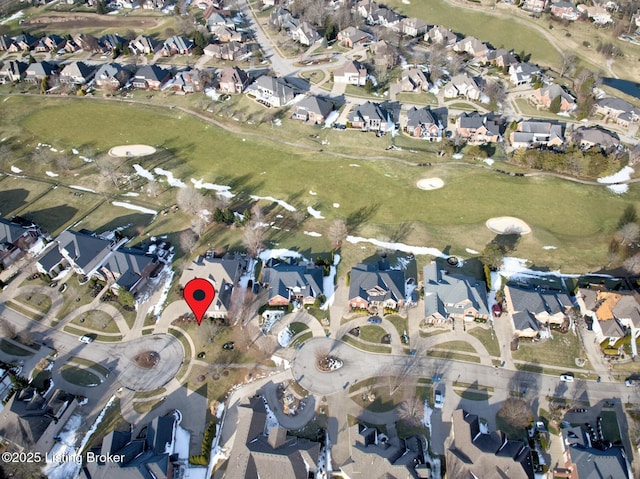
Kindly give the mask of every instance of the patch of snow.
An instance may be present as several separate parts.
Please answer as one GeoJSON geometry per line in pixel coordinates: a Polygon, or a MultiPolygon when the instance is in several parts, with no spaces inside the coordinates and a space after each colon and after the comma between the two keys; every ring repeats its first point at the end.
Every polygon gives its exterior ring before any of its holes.
{"type": "Polygon", "coordinates": [[[422,424],[429,429],[430,433],[430,437],[432,437],[431,430],[431,416],[433,412],[433,411],[429,406],[428,400],[425,399],[424,404],[424,406],[422,424]]]}
{"type": "Polygon", "coordinates": [[[133,167],[136,173],[140,176],[148,180],[149,181],[155,181],[155,178],[152,173],[148,170],[144,169],[141,165],[137,164],[134,164],[133,167]]]}
{"type": "Polygon", "coordinates": [[[92,193],[96,193],[96,191],[95,190],[80,186],[76,185],[69,185],[70,188],[78,190],[92,193]]]}
{"type": "Polygon", "coordinates": [[[324,124],[324,128],[328,128],[332,126],[334,122],[338,119],[339,115],[339,111],[332,111],[326,119],[324,124]]]}
{"type": "Polygon", "coordinates": [[[165,274],[166,276],[165,280],[160,297],[157,303],[150,309],[151,313],[158,317],[159,317],[163,309],[164,303],[166,302],[170,289],[174,274],[173,270],[169,269],[165,274]]]}
{"type": "Polygon", "coordinates": [[[126,193],[121,196],[128,197],[138,197],[139,195],[139,193],[132,192],[128,192],[126,193]]]}
{"type": "Polygon", "coordinates": [[[24,16],[24,11],[20,10],[12,15],[0,21],[0,24],[3,25],[12,21],[19,19],[24,16]]]}
{"type": "Polygon", "coordinates": [[[52,147],[50,147],[50,151],[54,152],[58,152],[58,150],[56,148],[52,147]]]}
{"type": "Polygon", "coordinates": [[[287,347],[291,341],[293,337],[293,335],[289,327],[286,327],[281,330],[278,334],[278,343],[279,343],[281,347],[287,347]]]}
{"type": "Polygon", "coordinates": [[[314,196],[318,194],[312,190],[309,190],[309,194],[314,196]]]}
{"type": "Polygon", "coordinates": [[[495,162],[496,161],[490,158],[488,158],[483,160],[484,162],[485,163],[490,166],[494,164],[495,162]]]}
{"type": "Polygon", "coordinates": [[[183,181],[179,179],[174,177],[173,173],[167,170],[161,168],[157,167],[153,170],[156,175],[166,176],[167,182],[170,186],[182,188],[186,187],[186,185],[183,181]]]}
{"type": "Polygon", "coordinates": [[[328,276],[323,277],[323,291],[326,299],[325,303],[320,306],[320,309],[326,310],[333,304],[335,297],[335,278],[337,270],[337,266],[341,260],[341,256],[338,254],[334,254],[333,263],[330,268],[330,272],[328,276]]]}
{"type": "Polygon", "coordinates": [[[84,162],[89,163],[93,162],[93,160],[85,156],[80,156],[79,158],[83,160],[84,162]]]}
{"type": "Polygon", "coordinates": [[[284,369],[290,369],[291,365],[291,363],[287,360],[278,356],[274,355],[272,355],[270,359],[274,362],[277,367],[281,366],[282,364],[284,369]]]}
{"type": "Polygon", "coordinates": [[[381,241],[374,238],[369,238],[357,237],[349,235],[346,239],[349,243],[355,244],[363,242],[367,242],[379,247],[383,248],[411,253],[415,255],[429,255],[445,258],[449,257],[437,249],[429,247],[415,246],[408,245],[401,243],[394,243],[381,241]]]}
{"type": "Polygon", "coordinates": [[[21,169],[15,166],[11,166],[11,172],[16,173],[21,173],[22,171],[21,169]]]}
{"type": "Polygon", "coordinates": [[[77,149],[73,148],[71,149],[73,150],[71,150],[74,155],[78,155],[79,153],[79,151],[77,149]]]}
{"type": "Polygon", "coordinates": [[[320,211],[314,209],[313,207],[309,206],[307,208],[307,212],[312,216],[317,219],[325,219],[324,215],[323,217],[320,211]]]}
{"type": "Polygon", "coordinates": [[[57,177],[60,175],[51,171],[46,171],[45,174],[50,177],[57,177]]]}
{"type": "Polygon", "coordinates": [[[218,195],[229,198],[233,198],[235,195],[230,191],[231,187],[230,186],[214,184],[215,183],[204,183],[202,179],[196,180],[193,177],[191,180],[195,189],[201,189],[214,190],[218,195]]]}
{"type": "Polygon", "coordinates": [[[457,153],[453,155],[452,154],[452,158],[458,160],[463,158],[465,156],[461,153],[457,153]]]}
{"type": "Polygon", "coordinates": [[[190,434],[189,432],[179,425],[177,425],[175,432],[175,438],[173,450],[173,454],[177,453],[179,459],[188,460],[189,456],[190,434]]]}
{"type": "Polygon", "coordinates": [[[634,172],[634,168],[627,166],[614,174],[606,177],[598,178],[597,181],[598,183],[607,184],[612,184],[621,182],[629,180],[634,172]]]}
{"type": "Polygon", "coordinates": [[[142,213],[156,215],[158,211],[136,205],[133,205],[129,203],[124,202],[114,201],[111,205],[122,207],[131,210],[137,211],[142,213]]]}
{"type": "Polygon", "coordinates": [[[555,246],[549,245],[547,246],[543,246],[543,249],[546,250],[554,250],[558,248],[555,246]]]}
{"type": "Polygon", "coordinates": [[[623,194],[627,192],[628,190],[628,184],[615,184],[613,185],[608,185],[607,188],[611,191],[616,194],[623,194]]]}
{"type": "Polygon", "coordinates": [[[465,248],[465,251],[470,254],[477,255],[475,254],[479,254],[479,252],[473,249],[469,248],[465,248]]]}
{"type": "Polygon", "coordinates": [[[340,204],[338,203],[333,203],[333,207],[335,208],[339,208],[340,206],[340,204]]]}
{"type": "MultiPolygon", "coordinates": [[[[300,258],[301,254],[296,251],[285,249],[279,248],[281,249],[270,249],[264,250],[259,254],[259,258],[264,262],[265,262],[272,258],[288,258],[286,257],[300,258]]],[[[251,268],[252,273],[253,275],[253,271],[251,268]]]]}
{"type": "Polygon", "coordinates": [[[250,195],[250,198],[254,200],[266,200],[271,201],[277,203],[281,206],[287,210],[292,212],[296,211],[296,208],[290,204],[282,200],[277,199],[271,196],[264,196],[250,195]]]}
{"type": "Polygon", "coordinates": [[[321,237],[322,235],[322,234],[317,232],[311,231],[304,231],[303,233],[306,235],[314,237],[321,237]]]}
{"type": "Polygon", "coordinates": [[[265,398],[263,398],[265,408],[266,412],[265,433],[267,434],[274,427],[279,426],[279,423],[275,415],[270,408],[265,398]]]}
{"type": "Polygon", "coordinates": [[[353,163],[348,165],[351,167],[360,167],[361,165],[353,163]]]}

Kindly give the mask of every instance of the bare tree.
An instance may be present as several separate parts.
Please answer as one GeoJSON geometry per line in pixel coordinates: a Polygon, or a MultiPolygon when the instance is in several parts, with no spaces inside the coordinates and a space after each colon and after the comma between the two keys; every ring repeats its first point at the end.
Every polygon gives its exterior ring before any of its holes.
{"type": "Polygon", "coordinates": [[[14,326],[5,319],[1,317],[0,322],[0,331],[2,332],[2,336],[8,338],[13,339],[16,335],[16,331],[14,326]]]}
{"type": "Polygon", "coordinates": [[[265,225],[263,221],[263,211],[257,203],[251,208],[251,220],[244,226],[243,243],[246,247],[251,257],[256,257],[263,246],[263,242],[265,234],[265,225]]]}
{"type": "Polygon", "coordinates": [[[504,104],[506,97],[506,89],[503,83],[499,81],[487,81],[485,85],[484,92],[487,96],[492,104],[496,105],[496,106],[504,104]]]}
{"type": "Polygon", "coordinates": [[[48,149],[44,147],[40,147],[35,149],[31,154],[31,158],[34,163],[41,165],[48,165],[53,163],[53,156],[52,152],[48,149]]]}
{"type": "Polygon", "coordinates": [[[118,183],[118,171],[124,162],[124,159],[117,157],[112,157],[108,155],[102,155],[95,158],[95,163],[101,175],[108,177],[113,183],[116,188],[119,188],[118,183]]]}
{"type": "Polygon", "coordinates": [[[398,418],[413,426],[418,426],[421,424],[424,414],[424,400],[417,396],[413,396],[402,402],[398,408],[398,418]]]}
{"type": "Polygon", "coordinates": [[[146,187],[146,191],[148,196],[150,196],[154,198],[158,196],[161,192],[161,187],[159,183],[155,181],[149,181],[146,187]]]}
{"type": "Polygon", "coordinates": [[[339,247],[346,238],[348,234],[346,223],[342,218],[334,220],[329,229],[328,235],[333,244],[339,247]]]}
{"type": "Polygon", "coordinates": [[[634,274],[640,274],[640,253],[636,253],[636,254],[628,258],[624,261],[622,265],[629,273],[634,274]]]}
{"type": "Polygon", "coordinates": [[[633,223],[628,223],[623,226],[616,232],[615,237],[620,243],[622,245],[629,245],[633,243],[637,242],[640,237],[640,227],[637,223],[631,222],[633,223]]]}
{"type": "Polygon", "coordinates": [[[24,330],[20,331],[17,336],[17,340],[21,343],[27,346],[31,346],[34,342],[34,337],[32,332],[28,330],[24,330]]]}
{"type": "Polygon", "coordinates": [[[187,187],[179,189],[177,193],[177,204],[180,209],[189,215],[194,216],[198,214],[203,209],[205,201],[204,200],[204,196],[197,191],[193,186],[187,186],[187,187]]]}
{"type": "Polygon", "coordinates": [[[9,163],[14,157],[13,151],[12,151],[11,147],[5,144],[1,144],[3,145],[0,145],[0,166],[5,167],[9,164],[9,163]]]}
{"type": "Polygon", "coordinates": [[[561,77],[564,77],[565,75],[569,75],[574,71],[577,64],[577,58],[574,54],[563,55],[563,56],[559,72],[561,77]]]}
{"type": "Polygon", "coordinates": [[[66,174],[70,172],[71,166],[71,160],[68,155],[64,154],[59,154],[55,159],[55,163],[56,167],[62,174],[66,174]]]}
{"type": "Polygon", "coordinates": [[[528,426],[532,418],[531,408],[528,403],[520,399],[514,398],[508,398],[503,404],[497,414],[498,416],[502,418],[512,426],[516,428],[524,428],[528,426]]]}
{"type": "Polygon", "coordinates": [[[266,302],[265,294],[256,294],[248,288],[239,288],[234,288],[231,299],[231,304],[228,313],[228,317],[234,325],[241,321],[245,327],[256,315],[261,305],[266,302]]]}
{"type": "Polygon", "coordinates": [[[181,232],[179,238],[180,246],[182,250],[186,253],[191,253],[194,249],[197,244],[199,237],[193,230],[188,229],[181,232]]]}

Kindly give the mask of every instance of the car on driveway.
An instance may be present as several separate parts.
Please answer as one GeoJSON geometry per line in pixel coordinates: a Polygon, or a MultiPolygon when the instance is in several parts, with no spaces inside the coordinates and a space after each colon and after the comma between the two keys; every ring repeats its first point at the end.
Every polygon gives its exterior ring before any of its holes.
{"type": "Polygon", "coordinates": [[[565,374],[560,375],[560,380],[564,382],[572,382],[574,381],[574,377],[573,374],[569,373],[565,373],[565,374]]]}
{"type": "Polygon", "coordinates": [[[88,335],[84,335],[79,338],[80,343],[81,342],[87,344],[91,343],[95,340],[94,339],[92,336],[88,335]]]}
{"type": "Polygon", "coordinates": [[[434,400],[434,407],[441,410],[444,404],[444,394],[441,390],[437,390],[435,391],[434,400]]]}

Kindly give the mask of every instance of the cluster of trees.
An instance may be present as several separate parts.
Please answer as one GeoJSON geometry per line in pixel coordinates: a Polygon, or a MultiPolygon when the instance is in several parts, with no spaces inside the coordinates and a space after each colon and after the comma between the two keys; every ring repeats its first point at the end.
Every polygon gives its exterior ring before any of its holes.
{"type": "Polygon", "coordinates": [[[623,268],[632,274],[640,274],[640,251],[639,247],[640,233],[640,223],[635,206],[631,204],[626,207],[617,224],[617,229],[612,238],[609,247],[609,265],[615,265],[622,264],[623,268]]]}
{"type": "Polygon", "coordinates": [[[205,432],[203,438],[201,448],[201,454],[196,456],[190,456],[189,459],[190,464],[206,466],[209,462],[209,457],[214,439],[216,435],[217,427],[217,419],[214,418],[210,423],[205,432]]]}
{"type": "Polygon", "coordinates": [[[528,149],[519,149],[514,152],[511,158],[512,162],[523,167],[579,176],[584,176],[596,178],[609,174],[617,170],[620,165],[620,160],[612,155],[605,155],[600,148],[594,147],[585,151],[573,146],[561,153],[548,150],[528,149]]]}

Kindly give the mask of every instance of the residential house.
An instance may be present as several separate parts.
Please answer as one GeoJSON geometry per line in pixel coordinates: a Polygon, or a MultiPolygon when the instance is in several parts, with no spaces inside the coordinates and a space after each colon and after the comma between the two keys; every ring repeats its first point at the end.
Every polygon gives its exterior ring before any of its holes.
{"type": "Polygon", "coordinates": [[[418,138],[430,141],[441,141],[443,137],[447,122],[447,112],[446,108],[441,108],[435,111],[428,107],[418,108],[414,106],[406,112],[406,122],[404,126],[405,132],[414,138],[418,138]]]}
{"type": "Polygon", "coordinates": [[[64,268],[66,265],[66,261],[60,252],[56,242],[51,243],[51,247],[47,248],[38,258],[36,264],[36,268],[39,273],[45,274],[55,278],[56,275],[56,269],[59,265],[64,268]]]}
{"type": "Polygon", "coordinates": [[[371,12],[366,19],[366,22],[370,25],[377,25],[397,31],[400,31],[400,25],[402,17],[387,7],[381,6],[371,12]]]}
{"type": "Polygon", "coordinates": [[[537,14],[541,14],[546,8],[548,6],[549,0],[524,0],[521,5],[521,9],[537,14]]]}
{"type": "Polygon", "coordinates": [[[218,76],[218,87],[221,92],[229,94],[236,93],[242,93],[249,83],[250,79],[246,72],[238,67],[232,67],[224,67],[220,72],[218,76]]]}
{"type": "Polygon", "coordinates": [[[106,479],[117,478],[128,479],[161,478],[175,478],[184,477],[188,474],[190,433],[179,424],[183,414],[177,409],[164,416],[156,417],[144,426],[143,432],[134,438],[131,430],[109,432],[102,440],[101,444],[89,450],[97,457],[121,457],[120,461],[88,461],[79,473],[79,479],[106,479]]]}
{"type": "Polygon", "coordinates": [[[441,269],[436,262],[432,262],[423,268],[423,273],[425,316],[426,320],[429,324],[451,322],[458,320],[469,322],[479,319],[486,321],[491,317],[488,307],[486,283],[471,277],[458,274],[453,274],[441,269]]]}
{"type": "Polygon", "coordinates": [[[357,423],[350,427],[348,432],[349,442],[349,459],[341,468],[342,476],[348,478],[425,478],[432,477],[424,460],[426,444],[420,436],[412,436],[402,439],[395,437],[389,438],[381,433],[373,426],[357,423]]]}
{"type": "Polygon", "coordinates": [[[347,120],[347,126],[351,128],[358,129],[362,131],[373,131],[378,133],[382,133],[393,129],[394,125],[389,111],[381,104],[368,101],[361,105],[355,105],[349,113],[347,120]]]}
{"type": "Polygon", "coordinates": [[[485,478],[535,479],[531,450],[528,445],[520,440],[511,440],[501,431],[488,432],[486,427],[482,427],[479,417],[462,409],[458,409],[453,412],[451,433],[445,445],[445,452],[447,468],[452,477],[485,478]]]}
{"type": "Polygon", "coordinates": [[[265,75],[260,77],[249,87],[248,92],[250,95],[255,97],[257,101],[270,107],[281,107],[290,102],[297,94],[298,90],[284,78],[273,77],[265,75]]]}
{"type": "Polygon", "coordinates": [[[480,88],[474,79],[463,73],[464,74],[459,74],[453,77],[449,83],[444,88],[444,98],[451,98],[464,97],[471,100],[479,101],[481,96],[481,92],[480,88]]]}
{"type": "Polygon", "coordinates": [[[355,6],[356,10],[360,15],[362,17],[366,19],[375,11],[379,8],[377,4],[374,0],[359,0],[355,6]]]}
{"type": "Polygon", "coordinates": [[[505,69],[509,69],[513,65],[519,64],[518,58],[512,52],[501,48],[494,50],[488,50],[485,56],[478,58],[481,62],[497,66],[497,67],[505,69]]]}
{"type": "Polygon", "coordinates": [[[293,16],[290,11],[285,8],[281,6],[277,6],[270,14],[270,22],[275,28],[279,30],[290,31],[296,28],[299,24],[299,19],[293,16]]]}
{"type": "Polygon", "coordinates": [[[518,125],[515,131],[511,132],[510,141],[512,148],[533,148],[537,147],[556,148],[562,148],[564,144],[564,138],[565,124],[561,123],[544,120],[522,120],[518,125]]]}
{"type": "Polygon", "coordinates": [[[106,257],[94,274],[97,278],[105,281],[110,284],[112,289],[117,290],[121,288],[130,292],[135,295],[148,285],[150,279],[156,277],[163,265],[156,256],[146,254],[146,252],[137,248],[126,248],[120,247],[114,252],[106,257]]]}
{"type": "Polygon", "coordinates": [[[0,51],[8,51],[15,42],[14,42],[13,38],[9,37],[6,35],[0,35],[0,51]]]}
{"type": "Polygon", "coordinates": [[[243,42],[244,38],[243,33],[227,27],[223,25],[215,25],[209,28],[212,36],[216,41],[220,43],[239,42],[243,42]]]}
{"type": "Polygon", "coordinates": [[[297,42],[301,44],[306,46],[310,46],[320,40],[321,38],[316,29],[312,27],[309,22],[303,21],[295,28],[290,31],[292,39],[297,42]]]}
{"type": "Polygon", "coordinates": [[[304,479],[315,476],[318,466],[321,444],[306,439],[289,436],[286,429],[278,425],[269,427],[264,399],[258,396],[254,396],[243,402],[237,407],[237,425],[235,429],[236,438],[228,460],[228,465],[225,472],[225,479],[269,478],[288,479],[304,479]]]}
{"type": "Polygon", "coordinates": [[[231,61],[239,60],[250,55],[250,51],[248,45],[233,41],[232,41],[224,44],[210,44],[204,48],[204,55],[209,56],[213,58],[231,61]]]}
{"type": "Polygon", "coordinates": [[[49,34],[39,39],[37,44],[34,49],[34,51],[39,52],[56,52],[61,49],[63,49],[67,40],[58,35],[53,34],[49,34]]]}
{"type": "MultiPolygon", "coordinates": [[[[78,41],[73,38],[70,39],[67,39],[67,40],[63,49],[65,53],[76,53],[83,50],[82,46],[78,41]]],[[[97,44],[97,39],[96,42],[97,44]]]]}
{"type": "Polygon", "coordinates": [[[268,290],[268,306],[306,305],[313,304],[323,293],[323,268],[312,263],[289,261],[272,259],[268,261],[263,272],[262,282],[268,290]]]}
{"type": "Polygon", "coordinates": [[[193,41],[190,40],[178,35],[175,35],[165,40],[161,52],[163,56],[184,55],[190,55],[193,49],[194,45],[193,41]]]}
{"type": "Polygon", "coordinates": [[[619,137],[616,133],[601,127],[595,126],[597,127],[580,127],[575,132],[576,139],[581,149],[586,150],[590,148],[597,147],[606,153],[618,150],[622,147],[619,137]]]}
{"type": "Polygon", "coordinates": [[[95,71],[95,67],[86,64],[80,61],[76,61],[66,65],[61,71],[59,76],[60,82],[75,85],[81,85],[87,83],[94,75],[95,71]]]}
{"type": "Polygon", "coordinates": [[[36,46],[38,42],[38,38],[33,36],[29,34],[23,34],[13,37],[13,41],[7,49],[8,51],[13,53],[20,52],[24,52],[32,50],[36,46]]]}
{"type": "Polygon", "coordinates": [[[547,336],[547,332],[542,327],[561,327],[567,320],[567,313],[574,305],[569,295],[563,292],[538,288],[536,289],[512,285],[508,285],[504,289],[507,311],[511,315],[516,337],[533,338],[547,336]]]}
{"type": "Polygon", "coordinates": [[[203,76],[201,71],[196,69],[188,69],[177,72],[173,79],[171,87],[174,90],[184,93],[192,93],[202,91],[205,85],[203,83],[203,76]]]}
{"type": "Polygon", "coordinates": [[[28,253],[34,254],[42,250],[44,246],[43,238],[43,234],[40,228],[32,222],[20,217],[14,217],[9,220],[0,217],[0,264],[4,270],[28,253]]]}
{"type": "Polygon", "coordinates": [[[607,341],[610,346],[631,332],[630,326],[633,327],[634,321],[640,326],[640,316],[636,299],[634,294],[611,291],[598,285],[591,285],[587,288],[579,289],[578,303],[581,308],[581,312],[593,331],[599,344],[607,341]],[[625,316],[629,316],[628,321],[622,322],[623,318],[618,318],[615,312],[616,308],[618,313],[622,312],[625,316]]]}
{"type": "Polygon", "coordinates": [[[611,13],[604,8],[598,5],[589,6],[585,4],[581,4],[576,7],[579,13],[585,16],[593,21],[595,25],[599,26],[603,26],[613,22],[611,15],[611,13]]]}
{"type": "Polygon", "coordinates": [[[522,62],[509,66],[509,74],[511,83],[517,86],[524,85],[532,85],[535,78],[540,76],[541,72],[539,67],[530,63],[522,62]]]}
{"type": "Polygon", "coordinates": [[[441,26],[435,25],[430,29],[426,32],[424,39],[427,43],[441,44],[447,47],[452,47],[457,44],[458,38],[456,34],[451,31],[451,30],[441,26]]]}
{"type": "Polygon", "coordinates": [[[246,258],[229,256],[222,258],[215,258],[210,255],[200,256],[185,268],[180,278],[179,284],[182,289],[191,280],[195,278],[203,278],[211,282],[215,289],[215,295],[214,300],[208,308],[205,316],[212,318],[226,318],[231,306],[231,298],[235,287],[239,280],[243,270],[246,266],[246,258]]]}
{"type": "Polygon", "coordinates": [[[224,27],[228,29],[235,30],[235,24],[226,12],[222,10],[218,10],[211,8],[206,11],[204,15],[207,27],[211,33],[215,27],[224,27]]]}
{"type": "Polygon", "coordinates": [[[578,10],[574,4],[568,1],[559,1],[561,2],[552,3],[550,9],[551,14],[555,16],[564,20],[573,21],[577,20],[579,16],[578,10]]]}
{"type": "Polygon", "coordinates": [[[336,83],[344,83],[359,86],[363,86],[366,84],[367,76],[367,72],[366,67],[356,60],[346,62],[343,67],[340,68],[333,72],[333,81],[336,83]]]}
{"type": "Polygon", "coordinates": [[[464,38],[458,42],[453,46],[453,50],[459,53],[466,53],[470,55],[475,58],[480,58],[484,57],[489,53],[489,49],[486,44],[474,37],[469,36],[464,38]]]}
{"type": "Polygon", "coordinates": [[[125,39],[116,34],[107,34],[100,37],[98,42],[103,53],[112,54],[117,50],[120,49],[129,42],[125,39]]]}
{"type": "Polygon", "coordinates": [[[31,386],[15,393],[0,412],[0,434],[5,440],[10,441],[22,451],[33,453],[48,454],[56,443],[56,439],[79,404],[75,395],[56,389],[44,395],[31,386]]]}
{"type": "Polygon", "coordinates": [[[305,98],[294,106],[292,117],[294,119],[301,120],[313,124],[324,124],[327,118],[334,108],[334,104],[329,99],[312,95],[305,98]]]}
{"type": "Polygon", "coordinates": [[[410,36],[415,37],[423,35],[426,33],[428,26],[426,22],[418,18],[413,17],[411,18],[406,18],[402,20],[401,29],[402,33],[410,36]]]}
{"type": "Polygon", "coordinates": [[[78,231],[64,230],[56,239],[60,253],[77,274],[89,277],[96,273],[102,264],[112,252],[116,250],[126,242],[126,238],[119,241],[111,240],[107,240],[97,236],[92,232],[85,230],[78,231]]]}
{"type": "Polygon", "coordinates": [[[631,122],[637,122],[640,118],[640,109],[628,102],[622,99],[613,97],[608,97],[597,100],[595,107],[595,112],[604,116],[606,120],[611,120],[623,126],[628,127],[631,122]]]}
{"type": "Polygon", "coordinates": [[[58,64],[44,61],[29,64],[26,71],[26,75],[25,80],[30,82],[39,83],[44,79],[48,79],[52,75],[58,72],[59,68],[58,64]]]}
{"type": "Polygon", "coordinates": [[[630,479],[634,478],[629,458],[622,445],[611,445],[611,441],[602,434],[603,429],[591,426],[589,432],[581,425],[561,429],[564,465],[557,465],[553,472],[553,477],[575,479],[605,477],[609,478],[630,479]]]}
{"type": "Polygon", "coordinates": [[[574,97],[565,91],[561,85],[553,84],[548,86],[534,90],[534,91],[531,97],[534,102],[539,106],[549,109],[553,100],[559,97],[561,97],[559,111],[562,112],[569,112],[576,108],[576,103],[574,97]]]}
{"type": "Polygon", "coordinates": [[[387,42],[382,40],[370,44],[370,50],[373,57],[374,65],[377,67],[382,67],[389,69],[395,66],[397,62],[397,53],[395,48],[387,42]]]}
{"type": "Polygon", "coordinates": [[[133,40],[129,41],[129,48],[132,54],[137,55],[152,55],[158,52],[162,48],[161,44],[152,38],[141,34],[133,40]]]}
{"type": "Polygon", "coordinates": [[[131,77],[132,76],[131,72],[125,69],[118,63],[107,63],[101,65],[98,69],[95,75],[95,83],[97,87],[106,89],[117,90],[124,86],[131,77]]]}
{"type": "Polygon", "coordinates": [[[0,84],[10,83],[15,82],[19,82],[25,77],[28,66],[27,62],[23,62],[16,60],[6,60],[0,68],[0,84]]]}
{"type": "Polygon", "coordinates": [[[337,36],[337,40],[339,44],[345,47],[353,49],[357,46],[363,46],[371,42],[373,37],[369,34],[352,26],[350,26],[340,31],[337,36]]]}
{"type": "Polygon", "coordinates": [[[493,114],[480,114],[475,111],[473,112],[460,114],[456,120],[457,135],[470,143],[494,143],[502,140],[502,125],[493,114]]]}
{"type": "Polygon", "coordinates": [[[387,262],[380,262],[376,264],[368,263],[358,263],[350,270],[349,299],[349,308],[354,309],[364,309],[373,314],[382,314],[387,310],[397,310],[405,305],[405,275],[403,270],[392,270],[387,262]]]}
{"type": "Polygon", "coordinates": [[[428,91],[429,87],[428,81],[424,72],[417,68],[409,68],[404,70],[403,68],[400,80],[401,91],[406,92],[417,92],[428,91]]]}
{"type": "Polygon", "coordinates": [[[94,37],[94,36],[81,33],[77,33],[72,36],[72,40],[65,45],[65,50],[71,53],[79,50],[83,50],[90,53],[104,53],[100,45],[98,38],[94,37]]]}
{"type": "Polygon", "coordinates": [[[150,90],[160,90],[163,85],[171,78],[171,73],[169,70],[161,68],[160,66],[154,64],[152,65],[144,65],[138,68],[134,76],[132,84],[134,88],[150,90]]]}

